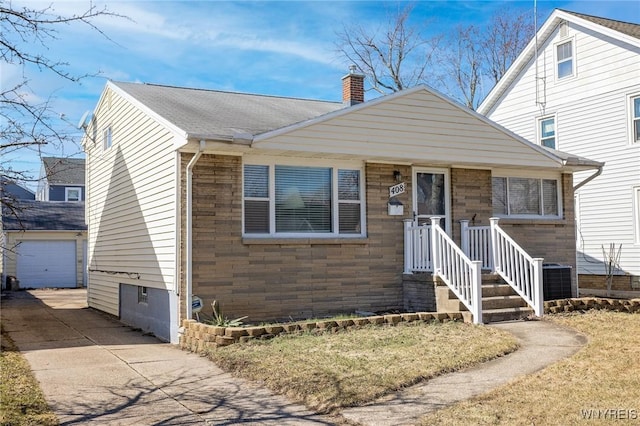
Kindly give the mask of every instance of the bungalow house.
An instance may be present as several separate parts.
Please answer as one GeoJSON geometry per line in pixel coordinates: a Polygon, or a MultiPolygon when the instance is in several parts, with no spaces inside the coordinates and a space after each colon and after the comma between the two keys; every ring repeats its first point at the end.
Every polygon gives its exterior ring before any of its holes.
{"type": "Polygon", "coordinates": [[[73,288],[85,285],[87,227],[84,218],[84,203],[72,202],[53,202],[29,200],[15,200],[3,205],[0,218],[0,262],[3,287],[10,288],[9,282],[16,278],[21,288],[73,288]]]}
{"type": "Polygon", "coordinates": [[[536,35],[479,107],[478,111],[519,135],[537,144],[606,162],[598,178],[583,185],[593,171],[574,173],[575,200],[578,281],[581,294],[612,295],[637,297],[640,286],[640,25],[556,9],[541,27],[536,35]]]}
{"type": "Polygon", "coordinates": [[[343,103],[132,83],[107,82],[82,143],[87,157],[87,213],[89,238],[88,305],[176,343],[181,319],[192,317],[192,296],[200,296],[206,309],[215,298],[229,317],[249,316],[248,321],[314,317],[357,310],[434,309],[432,273],[447,284],[479,320],[478,298],[481,293],[481,269],[490,268],[511,280],[518,292],[540,307],[540,260],[575,266],[575,242],[573,172],[596,169],[602,164],[535,145],[424,85],[365,102],[362,76],[352,72],[343,78],[343,103]],[[497,242],[488,248],[488,228],[497,242]],[[537,278],[537,288],[529,279],[537,278]]]}
{"type": "Polygon", "coordinates": [[[79,202],[85,200],[85,160],[77,158],[55,157],[43,157],[38,186],[36,199],[42,201],[58,201],[79,202]]]}

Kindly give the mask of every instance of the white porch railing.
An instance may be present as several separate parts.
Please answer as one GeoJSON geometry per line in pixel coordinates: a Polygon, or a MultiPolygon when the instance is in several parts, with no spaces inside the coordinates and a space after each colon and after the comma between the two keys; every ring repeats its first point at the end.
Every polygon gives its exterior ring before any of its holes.
{"type": "Polygon", "coordinates": [[[433,271],[432,265],[431,244],[431,225],[420,225],[410,219],[404,221],[405,241],[404,248],[404,273],[409,274],[415,272],[429,272],[433,271]]]}
{"type": "Polygon", "coordinates": [[[491,246],[491,226],[469,226],[469,220],[461,220],[461,247],[464,252],[470,259],[482,261],[481,266],[483,270],[489,270],[493,271],[493,258],[491,246]]]}
{"type": "Polygon", "coordinates": [[[434,277],[440,277],[450,289],[464,304],[472,314],[476,324],[482,324],[482,301],[481,278],[481,261],[471,261],[439,225],[440,217],[431,217],[432,245],[432,262],[434,277]]]}
{"type": "Polygon", "coordinates": [[[534,309],[535,315],[539,317],[543,315],[542,272],[543,258],[533,258],[526,253],[498,224],[499,218],[491,218],[491,237],[495,271],[534,309]]]}

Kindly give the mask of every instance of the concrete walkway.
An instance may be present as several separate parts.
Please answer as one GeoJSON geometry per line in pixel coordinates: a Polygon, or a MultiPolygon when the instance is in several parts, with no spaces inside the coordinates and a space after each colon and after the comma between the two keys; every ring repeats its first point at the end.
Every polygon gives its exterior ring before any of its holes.
{"type": "MultiPolygon", "coordinates": [[[[3,325],[28,360],[45,394],[46,398],[62,425],[99,424],[136,425],[230,425],[241,423],[264,425],[328,425],[337,420],[317,415],[252,383],[230,376],[205,358],[184,351],[127,327],[108,316],[86,308],[86,290],[66,289],[62,290],[39,290],[3,293],[1,314],[3,325]]],[[[454,403],[489,391],[520,376],[532,373],[576,352],[587,342],[584,336],[543,321],[528,321],[492,325],[515,334],[522,347],[516,352],[470,369],[442,376],[381,399],[365,406],[343,409],[342,414],[350,423],[375,426],[416,424],[424,414],[454,403]]]]}
{"type": "Polygon", "coordinates": [[[425,414],[490,391],[519,377],[536,372],[555,362],[572,355],[584,346],[588,340],[584,336],[575,332],[544,321],[518,321],[516,322],[495,323],[491,326],[510,332],[516,337],[521,346],[518,350],[506,356],[498,358],[475,367],[437,377],[424,383],[413,386],[395,394],[389,395],[367,405],[343,410],[342,415],[349,420],[365,425],[386,426],[415,425],[425,414]]]}
{"type": "Polygon", "coordinates": [[[333,422],[260,387],[226,374],[205,358],[184,351],[127,327],[108,316],[86,308],[86,290],[66,289],[62,290],[39,290],[2,293],[1,322],[30,364],[48,402],[63,425],[101,424],[108,425],[230,425],[243,423],[265,425],[327,425],[333,422]]]}

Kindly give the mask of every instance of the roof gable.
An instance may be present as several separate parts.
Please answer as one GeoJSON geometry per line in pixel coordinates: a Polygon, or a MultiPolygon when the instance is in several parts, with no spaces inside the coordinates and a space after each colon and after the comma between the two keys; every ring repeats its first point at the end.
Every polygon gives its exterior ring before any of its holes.
{"type": "Polygon", "coordinates": [[[45,177],[50,185],[85,185],[85,159],[50,157],[43,157],[42,160],[43,161],[45,177]]]}
{"type": "Polygon", "coordinates": [[[489,93],[478,108],[480,114],[488,115],[503,95],[526,69],[536,52],[536,41],[538,46],[544,45],[553,34],[557,27],[564,21],[572,22],[583,27],[633,46],[640,47],[640,25],[591,16],[574,12],[556,9],[539,29],[536,36],[529,43],[500,80],[489,93]]]}
{"type": "Polygon", "coordinates": [[[328,155],[340,155],[374,161],[403,161],[462,165],[515,167],[519,166],[557,168],[562,167],[562,160],[552,153],[525,140],[497,124],[426,86],[422,85],[414,88],[383,97],[311,120],[257,136],[254,140],[252,147],[283,153],[303,152],[328,155]]]}

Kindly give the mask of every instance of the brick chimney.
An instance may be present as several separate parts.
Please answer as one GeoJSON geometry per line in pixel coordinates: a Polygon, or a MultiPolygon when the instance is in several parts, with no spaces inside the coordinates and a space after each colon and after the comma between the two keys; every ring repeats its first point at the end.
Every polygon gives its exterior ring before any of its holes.
{"type": "Polygon", "coordinates": [[[349,74],[348,74],[342,78],[343,86],[342,85],[343,104],[347,106],[352,106],[364,102],[364,75],[356,73],[356,66],[352,64],[349,68],[349,74]]]}

